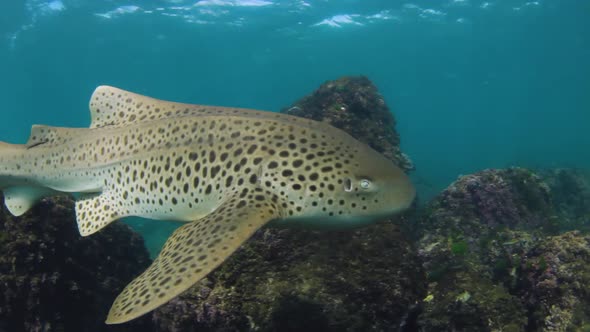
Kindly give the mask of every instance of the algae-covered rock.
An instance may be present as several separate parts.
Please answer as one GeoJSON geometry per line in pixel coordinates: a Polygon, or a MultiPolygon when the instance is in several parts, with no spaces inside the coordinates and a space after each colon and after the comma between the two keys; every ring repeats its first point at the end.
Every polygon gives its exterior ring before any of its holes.
{"type": "Polygon", "coordinates": [[[496,267],[509,268],[516,266],[512,261],[531,247],[537,237],[543,234],[547,225],[551,225],[555,216],[549,189],[539,176],[529,170],[520,168],[492,169],[460,177],[423,209],[422,217],[414,224],[416,233],[419,237],[418,244],[420,254],[423,258],[429,274],[435,278],[446,269],[455,266],[474,265],[465,263],[476,261],[482,270],[478,272],[492,276],[496,267]]]}
{"type": "Polygon", "coordinates": [[[531,250],[521,264],[522,272],[520,278],[520,294],[529,312],[529,331],[587,331],[590,326],[590,236],[574,231],[545,239],[531,250]]]}
{"type": "Polygon", "coordinates": [[[478,235],[483,232],[494,231],[501,228],[522,229],[534,229],[543,226],[553,211],[550,190],[538,175],[528,169],[520,168],[511,168],[507,169],[490,169],[461,177],[446,189],[430,203],[427,219],[424,223],[439,226],[441,231],[447,234],[458,232],[468,234],[478,235]]]}
{"type": "Polygon", "coordinates": [[[578,169],[566,168],[558,168],[556,169],[548,169],[540,171],[540,175],[550,188],[552,195],[555,208],[560,216],[559,223],[554,225],[555,231],[582,230],[586,232],[590,231],[590,172],[578,169]]]}
{"type": "Polygon", "coordinates": [[[428,295],[423,302],[422,311],[418,319],[418,325],[422,331],[523,331],[527,323],[526,312],[518,297],[513,296],[506,287],[487,278],[478,276],[469,271],[458,271],[453,274],[453,278],[446,279],[444,284],[437,282],[430,282],[428,295]]]}
{"type": "Polygon", "coordinates": [[[423,301],[423,312],[419,318],[420,327],[425,330],[506,331],[521,331],[527,324],[526,309],[519,298],[511,294],[517,285],[519,269],[527,253],[545,233],[546,228],[555,217],[549,188],[538,175],[529,170],[520,168],[488,170],[461,177],[447,188],[426,207],[420,222],[416,224],[419,252],[429,279],[428,289],[430,301],[423,301]]]}
{"type": "Polygon", "coordinates": [[[405,316],[415,301],[424,296],[422,273],[411,248],[393,223],[386,223],[361,230],[331,233],[305,231],[266,229],[260,232],[222,265],[218,270],[175,300],[156,312],[155,321],[160,327],[159,331],[215,331],[238,330],[279,331],[397,331],[405,316]]]}
{"type": "MultiPolygon", "coordinates": [[[[321,232],[264,228],[257,233],[213,273],[183,294],[155,312],[154,319],[160,331],[386,331],[410,330],[414,304],[424,296],[424,277],[414,249],[396,225],[389,221],[359,229],[337,232],[321,232]]],[[[353,136],[370,144],[407,170],[411,168],[409,160],[399,150],[399,137],[393,127],[395,123],[382,98],[369,80],[362,78],[344,78],[323,84],[317,91],[284,110],[288,113],[327,122],[348,132],[353,136]]]]}
{"type": "Polygon", "coordinates": [[[583,331],[590,327],[589,315],[590,253],[590,238],[577,232],[555,235],[564,230],[588,225],[588,179],[582,171],[568,169],[545,170],[536,172],[520,168],[498,170],[487,170],[459,178],[428,205],[416,227],[419,252],[428,276],[428,295],[422,302],[422,312],[417,320],[421,330],[507,331],[583,331]]]}
{"type": "Polygon", "coordinates": [[[121,223],[114,223],[97,234],[84,238],[79,235],[76,224],[73,201],[68,198],[45,199],[22,217],[12,217],[3,206],[0,213],[0,331],[16,332],[21,331],[147,331],[151,324],[148,317],[123,326],[109,327],[104,324],[108,310],[116,296],[130,280],[149,265],[149,257],[140,236],[121,223]]]}
{"type": "Polygon", "coordinates": [[[357,139],[367,144],[393,161],[403,169],[407,171],[412,170],[414,166],[408,156],[401,152],[399,135],[395,130],[395,120],[384,99],[374,84],[367,78],[363,76],[357,77],[343,77],[333,81],[327,81],[311,94],[297,101],[292,105],[282,110],[283,113],[289,114],[326,122],[345,131],[357,139]]]}

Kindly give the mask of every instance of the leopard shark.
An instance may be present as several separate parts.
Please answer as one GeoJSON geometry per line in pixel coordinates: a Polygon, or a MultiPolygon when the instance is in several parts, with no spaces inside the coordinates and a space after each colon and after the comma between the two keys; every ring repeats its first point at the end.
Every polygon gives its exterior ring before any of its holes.
{"type": "Polygon", "coordinates": [[[82,236],[91,235],[119,218],[130,216],[185,222],[167,240],[151,266],[128,285],[115,300],[106,319],[107,324],[123,323],[147,313],[171,300],[214,270],[260,228],[265,225],[289,227],[345,228],[366,225],[407,209],[414,200],[415,190],[407,175],[391,161],[346,133],[325,123],[279,113],[235,108],[185,104],[160,100],[108,86],[99,86],[90,99],[91,124],[89,128],[73,128],[33,125],[27,144],[0,143],[0,185],[7,209],[15,216],[21,216],[42,198],[62,193],[70,193],[74,197],[77,225],[82,236]]]}

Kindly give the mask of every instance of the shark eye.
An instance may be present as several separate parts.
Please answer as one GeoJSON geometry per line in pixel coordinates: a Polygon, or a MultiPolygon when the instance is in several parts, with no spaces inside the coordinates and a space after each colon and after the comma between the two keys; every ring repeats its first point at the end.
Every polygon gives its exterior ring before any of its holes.
{"type": "Polygon", "coordinates": [[[344,190],[347,192],[351,192],[353,188],[351,179],[348,178],[344,180],[344,190]]]}
{"type": "Polygon", "coordinates": [[[360,182],[360,187],[363,189],[368,189],[371,185],[371,181],[367,179],[361,179],[360,182]]]}

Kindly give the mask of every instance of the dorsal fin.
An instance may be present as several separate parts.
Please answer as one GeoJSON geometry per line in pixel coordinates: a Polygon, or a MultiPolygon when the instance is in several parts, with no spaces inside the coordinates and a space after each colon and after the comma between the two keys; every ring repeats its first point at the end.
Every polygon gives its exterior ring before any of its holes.
{"type": "Polygon", "coordinates": [[[27,149],[33,148],[37,146],[46,144],[51,145],[64,143],[67,139],[71,138],[76,131],[81,130],[78,128],[71,128],[55,127],[43,125],[33,125],[31,129],[30,137],[25,145],[27,149]]]}
{"type": "Polygon", "coordinates": [[[89,106],[92,120],[90,128],[96,128],[108,126],[114,126],[175,117],[190,116],[225,116],[270,119],[277,121],[315,127],[321,127],[321,131],[331,131],[331,127],[319,122],[312,121],[308,119],[293,116],[279,113],[239,108],[180,103],[156,99],[109,86],[99,86],[92,95],[89,106]]]}
{"type": "Polygon", "coordinates": [[[119,125],[147,119],[148,113],[151,107],[146,107],[152,104],[155,100],[152,98],[144,96],[110,86],[98,86],[95,90],[91,97],[89,105],[91,116],[91,123],[90,128],[96,128],[114,125],[119,125]]]}
{"type": "Polygon", "coordinates": [[[259,113],[267,115],[274,113],[233,108],[180,103],[156,99],[117,88],[109,86],[98,86],[94,92],[90,99],[91,123],[90,128],[96,128],[108,126],[114,126],[161,119],[184,116],[217,115],[237,115],[240,113],[259,113]]]}

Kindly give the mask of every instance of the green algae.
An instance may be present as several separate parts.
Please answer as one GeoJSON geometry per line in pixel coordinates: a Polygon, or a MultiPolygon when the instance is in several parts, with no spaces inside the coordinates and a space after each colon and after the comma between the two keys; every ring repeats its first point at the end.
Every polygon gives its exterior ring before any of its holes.
{"type": "Polygon", "coordinates": [[[450,249],[453,254],[459,256],[464,256],[467,254],[468,250],[468,243],[463,240],[461,240],[456,242],[452,242],[451,245],[450,249]]]}
{"type": "Polygon", "coordinates": [[[0,246],[4,243],[8,241],[9,241],[10,237],[9,237],[8,233],[1,231],[0,232],[0,246]]]}
{"type": "Polygon", "coordinates": [[[547,267],[548,265],[546,260],[545,257],[541,256],[538,261],[537,266],[538,264],[538,269],[542,271],[547,269],[547,267]]]}

